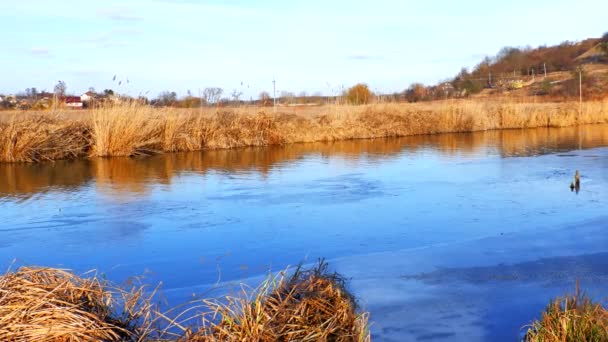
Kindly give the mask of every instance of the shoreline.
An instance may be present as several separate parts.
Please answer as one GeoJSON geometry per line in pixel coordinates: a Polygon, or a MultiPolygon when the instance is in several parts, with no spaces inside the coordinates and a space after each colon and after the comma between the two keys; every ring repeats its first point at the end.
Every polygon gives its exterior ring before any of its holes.
{"type": "Polygon", "coordinates": [[[358,106],[326,106],[315,108],[309,113],[288,112],[282,111],[275,113],[269,107],[224,108],[184,110],[172,108],[155,108],[134,104],[129,104],[92,109],[86,112],[56,113],[25,112],[0,122],[0,163],[35,162],[105,157],[134,157],[176,152],[214,150],[318,142],[327,142],[449,133],[468,133],[482,131],[550,127],[564,127],[608,123],[608,101],[577,103],[523,103],[464,100],[446,102],[403,104],[378,104],[358,106]]]}

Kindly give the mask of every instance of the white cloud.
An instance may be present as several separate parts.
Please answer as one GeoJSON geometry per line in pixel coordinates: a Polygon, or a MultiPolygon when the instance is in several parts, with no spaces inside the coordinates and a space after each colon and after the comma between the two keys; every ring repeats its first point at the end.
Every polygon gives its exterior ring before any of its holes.
{"type": "Polygon", "coordinates": [[[51,55],[51,53],[49,49],[48,48],[40,47],[35,47],[28,50],[29,54],[34,56],[41,57],[50,57],[51,55]]]}
{"type": "Polygon", "coordinates": [[[109,8],[107,9],[101,9],[97,10],[97,15],[101,17],[115,21],[119,21],[121,22],[125,21],[129,22],[134,21],[138,21],[143,19],[143,17],[137,14],[134,10],[125,8],[109,8]]]}

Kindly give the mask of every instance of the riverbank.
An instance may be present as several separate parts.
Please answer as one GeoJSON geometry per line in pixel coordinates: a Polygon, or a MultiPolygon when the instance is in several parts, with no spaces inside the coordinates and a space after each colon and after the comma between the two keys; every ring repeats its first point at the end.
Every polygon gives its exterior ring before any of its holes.
{"type": "Polygon", "coordinates": [[[378,104],[362,106],[325,106],[316,108],[310,113],[302,113],[283,107],[275,113],[272,108],[251,107],[207,109],[203,111],[148,107],[135,104],[105,107],[82,112],[32,113],[27,112],[7,114],[0,121],[0,162],[36,162],[65,159],[123,156],[144,156],[158,153],[290,144],[295,143],[406,136],[428,134],[542,127],[564,127],[585,124],[608,123],[608,102],[566,103],[521,103],[464,100],[414,104],[378,104]]]}

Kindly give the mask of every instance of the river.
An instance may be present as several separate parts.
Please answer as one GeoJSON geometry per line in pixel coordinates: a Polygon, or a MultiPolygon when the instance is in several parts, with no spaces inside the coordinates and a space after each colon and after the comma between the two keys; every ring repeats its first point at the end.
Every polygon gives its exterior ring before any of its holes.
{"type": "Polygon", "coordinates": [[[123,282],[132,276],[141,276],[150,284],[162,283],[162,291],[170,303],[178,304],[196,295],[207,296],[218,284],[257,283],[266,273],[325,257],[332,268],[347,277],[361,308],[371,312],[373,341],[515,341],[523,328],[538,316],[551,297],[573,291],[577,280],[590,296],[602,302],[608,286],[608,125],[565,128],[545,128],[292,145],[277,147],[167,154],[141,159],[121,158],[0,165],[0,268],[39,265],[69,268],[81,273],[94,268],[112,281],[123,282]],[[581,171],[581,190],[572,192],[569,186],[576,169],[581,171]]]}

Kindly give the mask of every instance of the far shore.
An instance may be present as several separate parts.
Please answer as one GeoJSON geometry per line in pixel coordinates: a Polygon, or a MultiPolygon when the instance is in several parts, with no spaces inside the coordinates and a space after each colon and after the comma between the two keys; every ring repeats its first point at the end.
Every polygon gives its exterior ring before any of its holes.
{"type": "Polygon", "coordinates": [[[68,159],[125,156],[145,156],[161,153],[289,144],[295,143],[407,136],[429,134],[546,127],[564,127],[588,124],[608,123],[608,101],[546,103],[477,100],[450,100],[434,102],[373,104],[356,106],[346,105],[328,105],[313,107],[240,107],[189,109],[155,108],[134,103],[108,106],[82,111],[63,110],[44,112],[0,112],[0,163],[13,162],[37,162],[68,159]]]}

